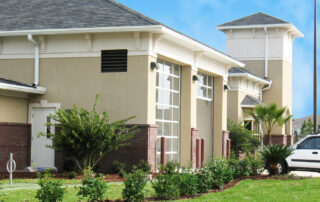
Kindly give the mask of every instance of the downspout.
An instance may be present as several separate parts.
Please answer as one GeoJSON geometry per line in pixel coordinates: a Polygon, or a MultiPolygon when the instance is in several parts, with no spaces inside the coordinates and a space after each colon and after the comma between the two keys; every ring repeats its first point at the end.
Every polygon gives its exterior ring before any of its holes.
{"type": "Polygon", "coordinates": [[[28,39],[35,47],[35,55],[34,72],[34,81],[33,85],[36,86],[40,85],[39,84],[39,43],[34,40],[32,35],[30,34],[28,34],[28,39]]]}
{"type": "MultiPolygon", "coordinates": [[[[263,91],[270,89],[272,85],[272,80],[270,80],[270,83],[266,87],[261,89],[260,92],[260,101],[262,102],[263,95],[263,91]]],[[[259,126],[262,138],[263,136],[264,136],[262,127],[262,123],[260,120],[259,125],[259,126]]],[[[261,145],[263,148],[263,139],[262,139],[261,145]]]]}
{"type": "Polygon", "coordinates": [[[266,26],[264,27],[265,37],[265,76],[264,76],[267,80],[268,76],[268,31],[266,26]]]}

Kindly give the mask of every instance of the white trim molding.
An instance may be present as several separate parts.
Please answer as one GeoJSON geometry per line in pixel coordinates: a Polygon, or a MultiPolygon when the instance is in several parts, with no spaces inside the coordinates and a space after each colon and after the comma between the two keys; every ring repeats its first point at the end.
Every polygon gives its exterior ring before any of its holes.
{"type": "Polygon", "coordinates": [[[39,86],[33,87],[30,86],[30,87],[16,85],[12,84],[0,83],[0,89],[4,90],[20,92],[24,93],[35,94],[45,94],[47,88],[39,86]]]}
{"type": "Polygon", "coordinates": [[[59,108],[60,110],[61,104],[59,103],[48,103],[47,100],[40,100],[40,102],[38,103],[31,103],[29,104],[28,113],[28,123],[31,123],[32,117],[32,109],[35,108],[54,108],[56,112],[59,108]]]}

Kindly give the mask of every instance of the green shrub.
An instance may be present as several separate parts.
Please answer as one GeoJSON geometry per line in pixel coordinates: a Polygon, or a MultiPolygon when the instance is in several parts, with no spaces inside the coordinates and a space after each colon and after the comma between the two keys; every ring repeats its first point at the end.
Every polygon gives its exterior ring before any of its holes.
{"type": "Polygon", "coordinates": [[[249,176],[251,172],[251,166],[250,161],[247,157],[243,158],[245,159],[239,160],[239,164],[241,171],[241,176],[249,176]]]}
{"type": "Polygon", "coordinates": [[[135,170],[134,168],[134,171],[126,176],[127,181],[124,181],[125,187],[122,192],[122,195],[125,200],[130,201],[143,201],[145,197],[145,194],[143,190],[147,183],[147,178],[146,180],[147,175],[143,170],[139,169],[135,170]]]}
{"type": "Polygon", "coordinates": [[[179,197],[179,183],[176,182],[179,182],[180,177],[178,173],[174,172],[170,173],[160,173],[160,174],[156,176],[156,180],[152,182],[152,186],[155,192],[157,197],[166,200],[175,199],[179,197]]]}
{"type": "Polygon", "coordinates": [[[149,162],[142,159],[138,162],[138,163],[136,167],[138,168],[136,169],[140,169],[147,173],[150,173],[151,169],[151,165],[148,163],[149,162]]]}
{"type": "Polygon", "coordinates": [[[232,158],[228,160],[229,167],[230,166],[233,170],[233,177],[234,179],[239,177],[243,176],[242,171],[242,169],[239,164],[239,160],[237,159],[232,158]]]}
{"type": "Polygon", "coordinates": [[[212,173],[213,179],[212,188],[221,188],[225,185],[224,184],[229,182],[233,180],[233,174],[234,176],[233,169],[229,166],[228,161],[222,158],[220,159],[215,158],[208,162],[206,166],[210,171],[212,173]]]}
{"type": "Polygon", "coordinates": [[[245,128],[242,124],[243,123],[238,124],[228,120],[228,129],[230,132],[229,136],[231,141],[231,151],[238,159],[241,152],[245,153],[252,152],[258,149],[261,144],[261,142],[258,138],[253,136],[254,132],[245,128]]]}
{"type": "Polygon", "coordinates": [[[55,202],[62,201],[65,193],[66,192],[65,188],[62,188],[62,182],[59,180],[53,180],[51,177],[50,171],[46,171],[43,178],[40,178],[38,184],[40,185],[40,189],[37,192],[35,198],[36,198],[41,202],[55,202]]]}
{"type": "Polygon", "coordinates": [[[81,186],[79,191],[77,194],[81,199],[84,198],[88,198],[88,201],[95,201],[102,200],[103,198],[103,196],[107,188],[107,184],[101,177],[97,177],[93,171],[92,172],[91,168],[89,168],[84,171],[84,178],[82,181],[82,186],[81,186]]]}
{"type": "Polygon", "coordinates": [[[260,154],[256,154],[256,156],[253,155],[249,155],[248,158],[250,162],[250,166],[251,168],[250,172],[250,176],[254,176],[259,175],[264,171],[264,164],[262,158],[260,154]]]}
{"type": "Polygon", "coordinates": [[[180,167],[179,163],[176,161],[168,161],[165,166],[164,169],[165,173],[169,173],[168,174],[172,173],[177,172],[177,171],[180,167]]]}
{"type": "Polygon", "coordinates": [[[179,191],[180,195],[186,196],[193,195],[197,194],[198,192],[197,181],[198,183],[197,175],[190,170],[184,170],[181,174],[180,172],[179,181],[179,191]]]}
{"type": "Polygon", "coordinates": [[[113,161],[112,163],[111,170],[112,174],[118,174],[122,171],[124,170],[124,165],[125,167],[124,163],[121,162],[116,160],[117,161],[113,161]]]}
{"type": "Polygon", "coordinates": [[[69,173],[69,179],[73,179],[77,177],[78,174],[76,173],[78,172],[72,171],[70,172],[69,173]]]}
{"type": "Polygon", "coordinates": [[[198,169],[196,172],[197,181],[197,185],[198,193],[206,193],[212,188],[213,180],[212,175],[210,171],[207,167],[205,167],[198,169]]]}

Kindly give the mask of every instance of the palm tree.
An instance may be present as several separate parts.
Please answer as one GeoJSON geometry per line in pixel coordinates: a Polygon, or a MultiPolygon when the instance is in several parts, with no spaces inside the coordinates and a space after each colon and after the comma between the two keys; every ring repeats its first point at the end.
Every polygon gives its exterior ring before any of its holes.
{"type": "MultiPolygon", "coordinates": [[[[279,106],[275,103],[270,103],[272,104],[260,104],[254,107],[253,111],[247,111],[248,114],[252,116],[257,123],[260,123],[265,127],[266,131],[267,136],[268,135],[269,139],[268,144],[272,144],[271,134],[275,127],[277,126],[281,127],[285,124],[291,119],[292,115],[285,115],[286,109],[286,107],[280,108],[277,107],[279,106]]],[[[263,132],[261,126],[260,128],[262,135],[262,140],[263,138],[263,132]]]]}

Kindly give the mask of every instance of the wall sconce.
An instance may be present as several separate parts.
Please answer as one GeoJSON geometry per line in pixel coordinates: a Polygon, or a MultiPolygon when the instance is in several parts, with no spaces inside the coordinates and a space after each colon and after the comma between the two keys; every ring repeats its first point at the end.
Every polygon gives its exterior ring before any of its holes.
{"type": "Polygon", "coordinates": [[[224,90],[230,90],[230,86],[228,85],[224,85],[224,90]]]}
{"type": "Polygon", "coordinates": [[[154,71],[154,69],[158,70],[159,68],[158,64],[155,62],[151,62],[150,65],[151,69],[153,69],[154,71]]]}
{"type": "Polygon", "coordinates": [[[193,78],[192,76],[193,81],[198,81],[199,79],[197,75],[193,75],[193,78]]]}

